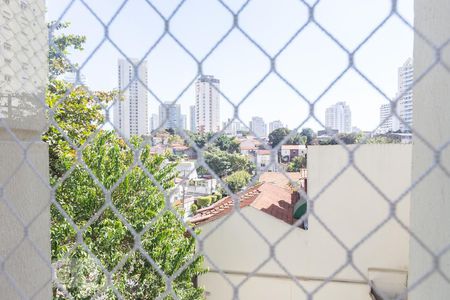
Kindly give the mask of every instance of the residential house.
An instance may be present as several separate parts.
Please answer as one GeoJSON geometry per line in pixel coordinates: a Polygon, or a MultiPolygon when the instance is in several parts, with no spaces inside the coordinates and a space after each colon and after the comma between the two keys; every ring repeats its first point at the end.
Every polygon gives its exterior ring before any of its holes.
{"type": "Polygon", "coordinates": [[[172,153],[177,156],[183,156],[189,159],[195,159],[197,158],[197,154],[195,150],[193,148],[183,145],[179,144],[175,144],[171,146],[172,150],[172,153]]]}
{"type": "Polygon", "coordinates": [[[287,163],[291,161],[296,157],[301,156],[306,156],[307,150],[306,145],[283,145],[282,144],[280,154],[281,152],[281,160],[283,163],[287,163]]]}
{"type": "Polygon", "coordinates": [[[277,165],[276,158],[274,158],[275,162],[272,162],[272,151],[270,150],[257,150],[255,151],[256,157],[256,161],[255,159],[256,164],[256,168],[257,172],[265,171],[272,172],[277,170],[277,165]]]}

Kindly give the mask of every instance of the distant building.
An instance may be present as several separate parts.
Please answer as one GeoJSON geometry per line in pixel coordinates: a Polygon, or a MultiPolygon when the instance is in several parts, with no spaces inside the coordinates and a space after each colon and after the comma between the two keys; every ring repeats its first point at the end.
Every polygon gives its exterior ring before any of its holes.
{"type": "Polygon", "coordinates": [[[216,132],[220,131],[220,96],[219,92],[220,84],[219,80],[210,75],[204,75],[197,80],[196,85],[196,104],[195,109],[196,127],[196,131],[201,132],[216,132]]]}
{"type": "Polygon", "coordinates": [[[413,72],[414,74],[413,61],[410,57],[398,70],[398,93],[397,97],[400,97],[397,105],[400,118],[403,122],[400,122],[400,130],[403,132],[410,131],[413,124],[413,93],[412,86],[414,81],[413,72]]]}
{"type": "Polygon", "coordinates": [[[250,123],[250,128],[253,133],[254,134],[258,137],[260,138],[264,138],[267,137],[267,126],[263,119],[260,117],[253,117],[250,123]]]}
{"type": "Polygon", "coordinates": [[[193,105],[189,107],[190,113],[190,131],[195,132],[196,132],[196,107],[197,106],[193,105]]]}
{"type": "Polygon", "coordinates": [[[133,65],[137,65],[140,61],[136,59],[131,59],[132,64],[128,60],[122,59],[118,59],[118,73],[119,89],[124,99],[114,103],[114,125],[124,137],[129,138],[133,135],[141,136],[148,134],[149,129],[148,106],[148,92],[143,84],[147,84],[147,62],[145,61],[141,63],[136,71],[133,65]]]}
{"type": "Polygon", "coordinates": [[[352,123],[351,119],[352,117],[350,107],[344,102],[339,102],[331,106],[326,109],[325,122],[326,127],[332,129],[337,130],[341,133],[352,133],[352,123]]]}
{"type": "Polygon", "coordinates": [[[160,124],[159,120],[159,116],[156,114],[152,114],[151,117],[150,123],[150,127],[151,131],[153,131],[157,130],[160,124]]]}
{"type": "Polygon", "coordinates": [[[281,128],[285,127],[284,126],[283,123],[279,120],[275,120],[277,121],[270,122],[269,125],[269,134],[275,130],[281,128]]]}
{"type": "Polygon", "coordinates": [[[392,115],[391,110],[391,104],[384,104],[380,106],[380,126],[378,129],[378,133],[383,134],[389,132],[394,132],[399,130],[400,126],[400,125],[399,121],[397,117],[392,115]]]}
{"type": "Polygon", "coordinates": [[[272,172],[277,171],[276,161],[272,165],[271,150],[256,150],[256,171],[259,172],[263,172],[261,171],[268,172],[272,172]]]}
{"type": "Polygon", "coordinates": [[[184,130],[188,129],[187,128],[187,116],[185,114],[181,114],[181,126],[180,128],[184,130]]]}
{"type": "Polygon", "coordinates": [[[236,136],[239,134],[237,133],[241,131],[241,122],[238,120],[234,120],[228,119],[228,121],[223,123],[223,130],[226,135],[232,136],[236,136]]]}
{"type": "Polygon", "coordinates": [[[161,126],[161,128],[168,129],[170,128],[176,130],[184,128],[184,124],[182,115],[181,114],[181,109],[180,104],[172,104],[172,102],[164,102],[166,103],[160,105],[159,110],[159,119],[161,126]]]}

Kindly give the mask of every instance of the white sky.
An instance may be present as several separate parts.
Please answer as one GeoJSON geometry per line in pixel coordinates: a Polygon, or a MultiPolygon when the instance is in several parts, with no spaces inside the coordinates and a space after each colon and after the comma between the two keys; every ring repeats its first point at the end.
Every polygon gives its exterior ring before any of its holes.
{"type": "MultiPolygon", "coordinates": [[[[277,71],[310,101],[315,101],[348,64],[348,56],[314,24],[309,24],[276,59],[277,71]]],[[[230,34],[203,63],[203,73],[213,75],[221,80],[221,90],[232,103],[239,103],[270,69],[269,59],[238,30],[234,29],[230,34]]],[[[397,69],[412,55],[413,31],[394,15],[372,38],[359,49],[354,58],[355,64],[367,77],[389,97],[394,97],[397,90],[397,69]]],[[[308,19],[308,9],[299,0],[254,0],[240,13],[239,24],[269,55],[274,56],[308,19]]],[[[189,113],[188,106],[194,104],[195,96],[193,85],[188,85],[197,75],[197,64],[169,35],[165,35],[147,56],[150,89],[163,101],[174,101],[187,86],[186,91],[179,99],[184,115],[189,113]]],[[[316,8],[315,19],[349,50],[353,51],[380,22],[390,14],[391,0],[321,0],[316,8]]],[[[170,31],[198,60],[202,60],[209,51],[230,28],[233,20],[231,15],[217,0],[187,0],[170,21],[170,31]]],[[[164,32],[164,22],[145,0],[129,0],[114,20],[109,29],[111,40],[130,58],[142,58],[164,32]]],[[[242,120],[248,122],[252,116],[261,116],[268,122],[278,119],[292,128],[301,124],[309,115],[309,106],[295,92],[275,75],[271,74],[259,87],[250,94],[239,110],[242,120]]],[[[354,71],[350,69],[316,104],[316,114],[323,123],[325,108],[339,101],[345,101],[351,106],[353,125],[365,130],[374,130],[379,123],[379,106],[387,100],[354,71]]],[[[107,40],[100,47],[85,65],[82,71],[91,89],[106,90],[117,88],[117,59],[123,55],[107,40]]],[[[80,1],[76,0],[61,19],[72,23],[70,32],[86,35],[88,40],[85,51],[70,58],[82,65],[104,38],[103,27],[80,1]]],[[[106,24],[119,8],[123,0],[84,0],[106,24]]],[[[58,19],[72,0],[47,0],[48,20],[58,19]]],[[[179,2],[174,0],[149,1],[166,17],[170,16],[179,2]]],[[[413,18],[413,0],[398,1],[400,13],[411,23],[413,18]]],[[[221,116],[223,122],[233,115],[232,106],[221,98],[221,116]]],[[[224,2],[236,12],[244,1],[232,0],[224,2]]],[[[150,113],[157,113],[159,104],[150,96],[150,113]]],[[[309,121],[305,126],[322,129],[318,123],[309,121]]]]}

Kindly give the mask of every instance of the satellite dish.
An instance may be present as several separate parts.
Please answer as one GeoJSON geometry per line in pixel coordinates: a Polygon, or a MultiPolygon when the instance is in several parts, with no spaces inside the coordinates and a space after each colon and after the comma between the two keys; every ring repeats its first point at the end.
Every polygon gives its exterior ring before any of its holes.
{"type": "Polygon", "coordinates": [[[288,162],[290,157],[289,155],[286,155],[282,157],[282,161],[284,162],[288,162]]]}

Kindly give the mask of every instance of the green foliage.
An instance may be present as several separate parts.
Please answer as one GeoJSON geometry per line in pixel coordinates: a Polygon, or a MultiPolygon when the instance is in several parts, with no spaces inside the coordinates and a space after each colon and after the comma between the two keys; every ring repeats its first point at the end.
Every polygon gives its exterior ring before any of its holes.
{"type": "Polygon", "coordinates": [[[88,139],[104,121],[100,103],[106,104],[111,102],[117,94],[114,92],[90,92],[83,86],[75,87],[71,84],[60,80],[54,79],[49,82],[46,94],[46,104],[53,110],[52,119],[60,127],[51,126],[43,136],[43,140],[48,143],[49,147],[50,169],[51,178],[53,182],[64,174],[72,165],[76,160],[76,154],[67,140],[71,141],[74,146],[82,146],[88,139]],[[63,136],[67,136],[68,140],[63,136]]]}
{"type": "Polygon", "coordinates": [[[192,215],[195,215],[197,212],[199,208],[198,207],[195,203],[193,204],[192,204],[190,208],[192,215]]]}
{"type": "Polygon", "coordinates": [[[83,46],[86,41],[86,37],[85,36],[69,34],[62,34],[54,35],[59,31],[68,28],[71,24],[67,22],[64,23],[52,22],[47,25],[51,34],[50,38],[48,59],[49,61],[49,76],[50,80],[54,79],[58,76],[63,74],[67,72],[73,72],[76,65],[71,65],[67,58],[69,54],[70,50],[76,50],[80,51],[83,50],[83,46]],[[52,31],[51,28],[55,28],[52,31]]]}
{"type": "Polygon", "coordinates": [[[217,202],[218,199],[216,195],[212,194],[214,195],[209,196],[211,197],[211,202],[213,203],[217,202]]]}
{"type": "Polygon", "coordinates": [[[365,143],[370,144],[384,144],[397,143],[401,143],[401,138],[398,136],[391,134],[384,134],[380,135],[377,135],[372,137],[365,142],[365,143]]]}
{"type": "Polygon", "coordinates": [[[216,196],[217,200],[219,200],[223,198],[221,191],[217,190],[214,194],[216,196]]]}
{"type": "Polygon", "coordinates": [[[237,171],[244,170],[247,172],[252,173],[254,169],[254,164],[244,155],[239,154],[235,153],[229,153],[215,148],[207,150],[204,154],[205,161],[212,170],[217,176],[222,177],[227,176],[237,171]]]}
{"type": "MultiPolygon", "coordinates": [[[[277,146],[279,143],[283,141],[283,139],[291,133],[291,130],[290,130],[286,128],[278,128],[269,134],[269,144],[273,147],[277,146]]],[[[296,145],[304,145],[307,141],[307,136],[303,136],[303,135],[299,133],[296,133],[288,139],[289,140],[285,142],[285,144],[296,145]]]]}
{"type": "MultiPolygon", "coordinates": [[[[180,299],[203,299],[203,289],[193,287],[192,278],[204,272],[201,256],[195,256],[195,238],[186,234],[186,229],[173,213],[165,211],[165,198],[160,190],[141,168],[132,166],[136,155],[124,141],[112,132],[96,131],[104,119],[99,102],[108,103],[115,97],[115,93],[106,92],[90,92],[85,88],[75,88],[71,85],[54,78],[71,69],[63,57],[52,48],[49,55],[50,79],[46,97],[47,104],[55,113],[51,116],[59,127],[51,126],[42,139],[49,144],[51,184],[53,184],[71,168],[71,172],[56,191],[56,200],[62,209],[79,228],[80,236],[56,207],[51,205],[51,248],[52,262],[56,269],[59,282],[75,299],[116,299],[112,292],[104,289],[107,279],[98,264],[78,242],[80,237],[106,270],[112,270],[119,262],[124,261],[123,267],[116,269],[112,278],[113,284],[125,299],[154,299],[166,290],[166,282],[143,255],[134,249],[136,241],[128,228],[105,203],[108,198],[135,232],[141,233],[140,242],[143,249],[166,275],[171,276],[192,258],[192,263],[180,273],[171,284],[180,299]],[[90,141],[83,151],[77,154],[66,140],[65,135],[76,147],[90,141]],[[81,165],[76,163],[79,154],[95,178],[81,165]],[[107,198],[97,182],[110,191],[107,198]]],[[[150,154],[150,147],[142,145],[142,140],[134,137],[130,141],[139,152],[138,158],[163,189],[172,189],[176,173],[176,163],[170,162],[167,156],[150,154]]],[[[84,37],[63,35],[52,39],[67,53],[69,49],[82,49],[84,37]]],[[[53,291],[53,299],[66,299],[65,295],[55,287],[53,291]]],[[[63,29],[67,25],[58,26],[63,29]]]]}
{"type": "Polygon", "coordinates": [[[286,128],[278,128],[270,133],[268,138],[269,140],[269,144],[273,147],[277,146],[290,132],[290,130],[286,128]]]}
{"type": "Polygon", "coordinates": [[[336,137],[331,138],[327,140],[323,140],[318,143],[321,145],[334,145],[339,144],[338,139],[342,142],[340,143],[349,144],[357,144],[361,142],[363,138],[363,134],[361,133],[341,133],[337,135],[337,139],[336,137]]]}
{"type": "MultiPolygon", "coordinates": [[[[222,134],[215,139],[211,146],[230,153],[238,153],[240,149],[239,146],[239,141],[234,137],[230,137],[226,135],[222,134]]],[[[190,139],[200,148],[205,147],[208,142],[212,139],[213,135],[212,133],[190,133],[190,139]]]]}
{"type": "Polygon", "coordinates": [[[300,133],[301,136],[306,137],[306,145],[312,145],[315,139],[316,139],[316,135],[314,131],[310,128],[303,128],[300,133]]]}
{"type": "Polygon", "coordinates": [[[214,145],[221,150],[224,151],[231,153],[238,153],[240,150],[240,145],[238,140],[234,137],[229,137],[225,135],[221,135],[215,140],[214,145]]]}
{"type": "Polygon", "coordinates": [[[184,143],[184,141],[182,137],[176,134],[172,134],[172,136],[171,134],[168,140],[169,145],[181,144],[182,146],[184,143]]]}
{"type": "Polygon", "coordinates": [[[201,208],[206,207],[210,205],[211,205],[212,200],[211,196],[206,196],[202,197],[199,197],[197,200],[197,206],[201,208]]]}
{"type": "Polygon", "coordinates": [[[294,158],[293,158],[288,167],[287,171],[290,172],[299,172],[301,169],[306,168],[306,160],[304,156],[298,156],[294,158]]]}
{"type": "Polygon", "coordinates": [[[200,148],[203,148],[212,136],[212,134],[210,133],[192,133],[191,131],[190,135],[190,139],[200,148]]]}
{"type": "Polygon", "coordinates": [[[224,181],[228,186],[230,190],[234,193],[241,191],[243,188],[247,186],[251,179],[251,175],[247,172],[242,170],[240,171],[234,172],[234,173],[226,177],[224,181]]]}

